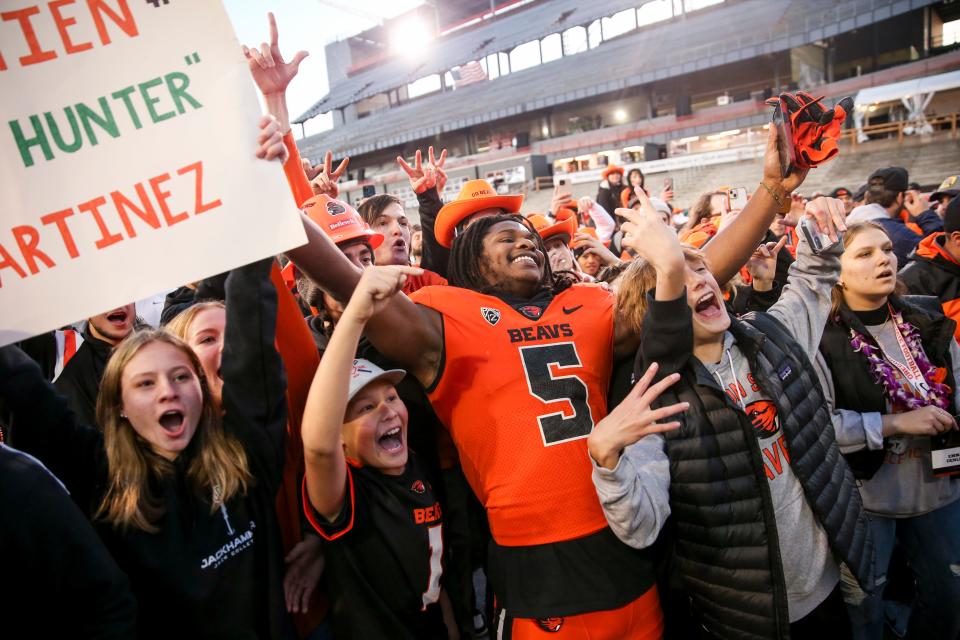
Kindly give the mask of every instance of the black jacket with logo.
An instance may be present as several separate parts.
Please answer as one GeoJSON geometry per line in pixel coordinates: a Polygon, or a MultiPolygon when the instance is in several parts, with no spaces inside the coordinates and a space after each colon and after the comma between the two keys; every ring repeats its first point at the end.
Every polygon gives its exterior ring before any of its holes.
{"type": "MultiPolygon", "coordinates": [[[[227,328],[222,362],[224,429],[238,438],[245,451],[254,480],[246,495],[234,497],[223,508],[211,511],[212,491],[195,492],[189,485],[184,471],[198,438],[168,467],[168,474],[150,481],[153,497],[165,508],[156,533],[116,529],[102,521],[95,523],[109,550],[130,579],[139,609],[138,634],[140,638],[202,637],[209,638],[283,638],[292,630],[285,610],[282,584],[284,567],[274,501],[281,479],[286,418],[285,378],[281,360],[274,347],[277,300],[268,274],[273,260],[268,259],[234,270],[227,283],[227,328]]],[[[82,510],[92,519],[107,489],[107,464],[102,433],[83,424],[43,378],[38,366],[16,348],[0,348],[0,396],[7,401],[15,417],[10,444],[39,457],[65,484],[82,510]]]]}

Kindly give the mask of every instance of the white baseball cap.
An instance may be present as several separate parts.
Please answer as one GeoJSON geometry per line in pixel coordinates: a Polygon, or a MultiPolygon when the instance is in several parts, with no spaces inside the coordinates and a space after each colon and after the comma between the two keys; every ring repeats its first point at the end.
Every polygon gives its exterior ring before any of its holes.
{"type": "Polygon", "coordinates": [[[352,400],[357,393],[372,382],[382,379],[386,380],[394,385],[398,384],[406,375],[406,371],[401,369],[384,370],[375,364],[365,359],[355,359],[352,365],[348,395],[348,402],[352,400]]]}

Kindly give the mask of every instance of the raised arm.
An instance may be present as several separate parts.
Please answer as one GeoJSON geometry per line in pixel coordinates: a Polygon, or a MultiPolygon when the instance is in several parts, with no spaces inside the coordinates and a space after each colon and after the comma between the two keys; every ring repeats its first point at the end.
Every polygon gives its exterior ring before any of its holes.
{"type": "MultiPolygon", "coordinates": [[[[818,350],[831,305],[831,289],[839,277],[841,246],[820,254],[815,255],[801,233],[796,260],[789,269],[787,282],[778,300],[767,312],[783,324],[809,357],[814,358],[818,350]]],[[[838,233],[845,231],[843,203],[839,199],[827,198],[819,198],[806,204],[806,217],[810,218],[819,230],[835,239],[838,233]]]]}
{"type": "Polygon", "coordinates": [[[290,62],[285,62],[279,47],[279,35],[275,18],[272,13],[268,13],[270,43],[261,43],[260,48],[242,46],[252,78],[263,96],[268,113],[277,120],[288,155],[284,165],[285,175],[298,206],[313,195],[309,181],[303,170],[301,159],[292,134],[285,92],[289,84],[298,73],[300,63],[309,55],[306,51],[299,51],[290,62]]]}
{"type": "Polygon", "coordinates": [[[776,127],[770,126],[764,160],[762,181],[740,214],[728,225],[723,228],[703,249],[710,269],[721,286],[733,277],[746,262],[763,238],[778,210],[789,205],[790,195],[803,181],[806,176],[806,170],[790,174],[787,178],[781,178],[779,164],[776,127]]]}
{"type": "Polygon", "coordinates": [[[439,158],[435,157],[433,148],[431,145],[428,149],[428,164],[424,167],[421,150],[416,150],[413,167],[400,156],[396,159],[399,166],[408,177],[411,188],[417,196],[423,240],[421,266],[446,278],[449,262],[450,250],[437,242],[435,234],[435,225],[437,216],[443,205],[441,194],[448,179],[443,168],[447,155],[446,149],[442,150],[439,158]]]}
{"type": "Polygon", "coordinates": [[[286,423],[286,381],[281,358],[275,347],[277,310],[277,294],[269,276],[274,258],[267,258],[233,270],[226,280],[226,325],[221,367],[223,382],[222,401],[224,412],[224,424],[243,440],[249,453],[260,456],[277,474],[274,479],[278,482],[283,463],[283,445],[286,423]]]}
{"type": "Polygon", "coordinates": [[[400,266],[384,266],[367,269],[338,322],[312,382],[304,410],[302,432],[306,465],[305,478],[308,495],[313,508],[331,522],[340,514],[345,497],[347,478],[347,468],[341,435],[344,416],[347,407],[351,369],[358,343],[366,325],[374,315],[385,309],[403,286],[408,275],[418,275],[423,273],[422,269],[400,266]]]}
{"type": "MultiPolygon", "coordinates": [[[[438,314],[432,310],[415,304],[404,295],[398,295],[368,324],[367,334],[374,346],[385,356],[408,370],[427,386],[437,374],[442,349],[442,326],[438,314]]],[[[360,279],[361,270],[351,263],[316,224],[305,215],[301,214],[309,244],[287,252],[288,256],[307,277],[342,302],[348,301],[360,279]]]]}
{"type": "MultiPolygon", "coordinates": [[[[632,209],[620,208],[615,212],[626,220],[620,227],[624,234],[623,245],[637,252],[638,256],[653,265],[657,273],[657,300],[673,300],[681,296],[684,290],[684,274],[685,264],[681,246],[676,234],[663,223],[660,216],[653,207],[643,190],[638,190],[637,195],[641,208],[640,213],[632,209]]],[[[635,352],[640,343],[640,336],[633,334],[629,323],[615,319],[615,353],[619,358],[635,352]]]]}

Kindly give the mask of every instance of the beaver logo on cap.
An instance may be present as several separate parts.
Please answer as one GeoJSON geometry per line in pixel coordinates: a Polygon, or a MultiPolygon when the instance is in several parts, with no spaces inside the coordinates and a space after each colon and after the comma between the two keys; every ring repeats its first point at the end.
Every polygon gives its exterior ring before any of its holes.
{"type": "Polygon", "coordinates": [[[345,213],[346,209],[342,204],[336,201],[329,201],[326,203],[326,207],[328,214],[333,215],[337,215],[345,213]]]}

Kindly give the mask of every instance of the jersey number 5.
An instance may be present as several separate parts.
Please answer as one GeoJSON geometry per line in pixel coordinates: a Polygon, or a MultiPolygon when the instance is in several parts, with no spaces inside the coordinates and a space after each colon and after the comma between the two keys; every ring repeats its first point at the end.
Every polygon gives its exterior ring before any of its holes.
{"type": "Polygon", "coordinates": [[[566,368],[578,368],[582,365],[573,342],[520,347],[520,353],[530,393],[545,403],[549,402],[566,401],[572,409],[572,415],[567,416],[561,411],[537,416],[544,444],[548,446],[589,436],[594,426],[591,410],[588,401],[589,390],[586,384],[576,375],[554,375],[550,365],[555,365],[559,373],[566,368]]]}

